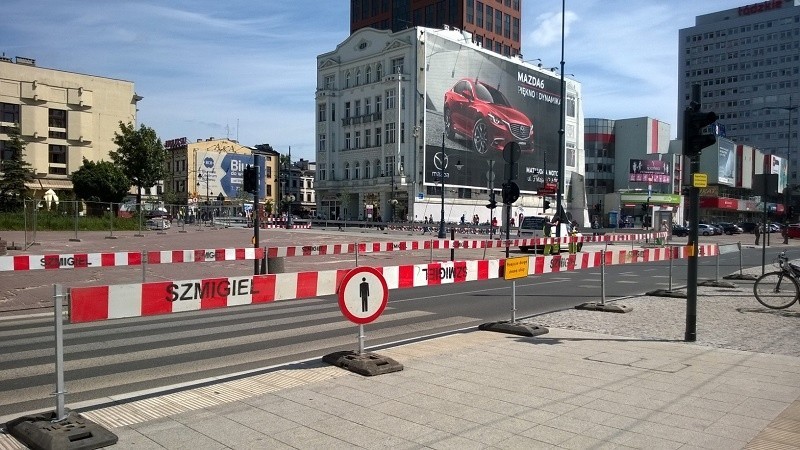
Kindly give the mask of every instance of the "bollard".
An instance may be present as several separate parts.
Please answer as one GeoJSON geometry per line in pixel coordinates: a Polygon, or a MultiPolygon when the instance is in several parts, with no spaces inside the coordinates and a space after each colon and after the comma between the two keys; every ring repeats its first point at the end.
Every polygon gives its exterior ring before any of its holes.
{"type": "Polygon", "coordinates": [[[715,282],[718,282],[719,280],[719,269],[720,257],[720,253],[718,250],[716,257],[716,265],[715,278],[715,282]]]}
{"type": "Polygon", "coordinates": [[[742,246],[741,241],[736,244],[738,244],[739,256],[739,274],[741,278],[743,275],[743,270],[742,251],[742,246]]]}
{"type": "Polygon", "coordinates": [[[65,408],[65,396],[66,392],[64,378],[63,317],[63,286],[55,283],[53,293],[54,305],[55,347],[56,359],[55,363],[56,381],[56,421],[61,421],[66,417],[65,408]]]}
{"type": "Polygon", "coordinates": [[[358,266],[359,246],[359,244],[357,241],[355,244],[355,264],[357,268],[358,266]]]}
{"type": "Polygon", "coordinates": [[[284,257],[274,257],[272,258],[267,258],[267,269],[268,269],[267,273],[272,274],[280,273],[284,273],[284,257]]]}
{"type": "Polygon", "coordinates": [[[668,247],[670,248],[669,255],[669,272],[668,287],[668,291],[672,292],[673,278],[673,263],[674,253],[676,249],[677,251],[677,247],[668,247]]]}
{"type": "Polygon", "coordinates": [[[429,263],[432,263],[433,259],[433,245],[434,247],[433,239],[432,239],[428,242],[430,242],[430,254],[429,263]]]}

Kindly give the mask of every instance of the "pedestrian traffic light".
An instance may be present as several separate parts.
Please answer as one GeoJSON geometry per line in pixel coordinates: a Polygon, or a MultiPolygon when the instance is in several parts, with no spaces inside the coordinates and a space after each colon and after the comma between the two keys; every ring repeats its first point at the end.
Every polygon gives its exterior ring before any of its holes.
{"type": "Polygon", "coordinates": [[[718,116],[713,112],[700,112],[700,102],[693,101],[684,111],[683,152],[684,156],[696,156],[700,154],[701,150],[712,145],[716,142],[716,136],[713,134],[703,134],[703,129],[717,120],[718,116]]]}
{"type": "Polygon", "coordinates": [[[250,165],[247,165],[243,172],[243,187],[244,191],[252,194],[256,194],[258,190],[258,175],[255,167],[251,167],[250,165]]]}
{"type": "Polygon", "coordinates": [[[504,204],[512,204],[517,201],[520,195],[520,190],[517,184],[512,181],[510,181],[502,184],[502,200],[504,204]]]}
{"type": "Polygon", "coordinates": [[[550,201],[546,200],[543,200],[543,212],[544,212],[550,208],[550,201]]]}
{"type": "Polygon", "coordinates": [[[489,202],[486,206],[489,210],[497,208],[497,204],[494,191],[489,192],[489,202]]]}

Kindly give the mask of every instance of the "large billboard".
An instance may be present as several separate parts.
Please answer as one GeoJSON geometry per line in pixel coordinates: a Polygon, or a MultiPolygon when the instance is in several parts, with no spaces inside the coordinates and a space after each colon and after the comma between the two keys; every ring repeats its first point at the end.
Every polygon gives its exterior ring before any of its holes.
{"type": "Polygon", "coordinates": [[[516,141],[522,151],[513,175],[522,192],[536,192],[544,183],[546,170],[548,183],[556,183],[559,139],[560,79],[537,70],[429,33],[425,43],[425,64],[426,108],[425,121],[424,184],[435,185],[441,183],[441,173],[447,186],[486,188],[491,181],[497,189],[508,176],[503,158],[503,149],[508,142],[516,141]]]}
{"type": "MultiPolygon", "coordinates": [[[[243,193],[243,171],[247,165],[254,165],[254,155],[227,153],[222,153],[215,151],[197,151],[198,174],[203,176],[198,177],[197,194],[204,197],[208,191],[210,197],[216,198],[221,193],[226,199],[239,198],[247,198],[251,195],[243,193]]],[[[263,198],[265,194],[264,181],[264,165],[262,160],[260,166],[259,185],[259,197],[263,198]]]]}
{"type": "Polygon", "coordinates": [[[660,183],[668,184],[672,182],[672,178],[670,168],[671,164],[667,161],[657,160],[651,160],[631,159],[630,164],[628,181],[635,182],[660,183]]]}

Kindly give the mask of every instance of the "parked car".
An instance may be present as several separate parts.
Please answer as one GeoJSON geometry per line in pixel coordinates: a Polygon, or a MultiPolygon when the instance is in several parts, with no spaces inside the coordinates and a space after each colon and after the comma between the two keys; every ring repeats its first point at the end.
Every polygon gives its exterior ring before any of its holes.
{"type": "Polygon", "coordinates": [[[728,235],[739,234],[743,232],[742,228],[732,223],[725,222],[721,222],[716,225],[722,228],[724,234],[728,235]]]}
{"type": "MultiPolygon", "coordinates": [[[[542,216],[525,216],[518,229],[517,236],[522,239],[528,239],[544,237],[544,225],[547,218],[542,216]]],[[[522,252],[527,252],[532,249],[535,252],[543,252],[543,246],[535,245],[533,246],[521,246],[519,247],[522,252]]],[[[570,236],[570,229],[569,225],[565,223],[560,223],[560,237],[570,236]]],[[[555,244],[559,250],[568,250],[568,245],[555,244]]],[[[577,251],[581,251],[583,243],[579,242],[577,245],[577,251]]],[[[552,229],[551,237],[556,237],[556,230],[552,229]]],[[[581,237],[582,235],[579,231],[576,236],[581,237]]]]}
{"type": "Polygon", "coordinates": [[[770,233],[781,232],[782,228],[782,227],[780,224],[776,223],[770,223],[769,222],[768,227],[770,233]]]}
{"type": "Polygon", "coordinates": [[[458,134],[470,140],[475,151],[480,154],[485,154],[490,150],[501,151],[508,142],[517,141],[522,151],[533,151],[533,126],[531,120],[523,113],[513,107],[501,91],[490,85],[476,79],[462,79],[444,94],[444,124],[447,135],[452,139],[458,134]]]}
{"type": "Polygon", "coordinates": [[[791,224],[787,226],[787,234],[789,238],[800,238],[800,223],[794,223],[796,224],[791,224]]]}
{"type": "Polygon", "coordinates": [[[720,233],[716,228],[709,224],[698,224],[698,234],[704,236],[710,236],[720,234],[720,233]]]}
{"type": "Polygon", "coordinates": [[[742,222],[737,225],[743,230],[744,233],[753,233],[757,225],[755,222],[742,222]]]}
{"type": "Polygon", "coordinates": [[[688,227],[685,227],[681,225],[676,224],[672,224],[672,234],[673,236],[682,237],[688,236],[689,232],[689,231],[688,227]]]}

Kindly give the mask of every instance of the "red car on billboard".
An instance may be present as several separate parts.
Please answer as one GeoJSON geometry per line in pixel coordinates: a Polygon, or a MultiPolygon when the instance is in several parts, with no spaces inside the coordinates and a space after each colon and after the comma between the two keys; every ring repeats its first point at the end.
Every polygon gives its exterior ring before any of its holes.
{"type": "Polygon", "coordinates": [[[499,90],[477,79],[462,79],[445,93],[444,106],[444,122],[447,135],[452,139],[458,135],[470,140],[475,151],[481,155],[492,149],[500,152],[508,142],[516,141],[523,151],[533,151],[533,134],[532,123],[527,116],[513,107],[499,90]]]}

